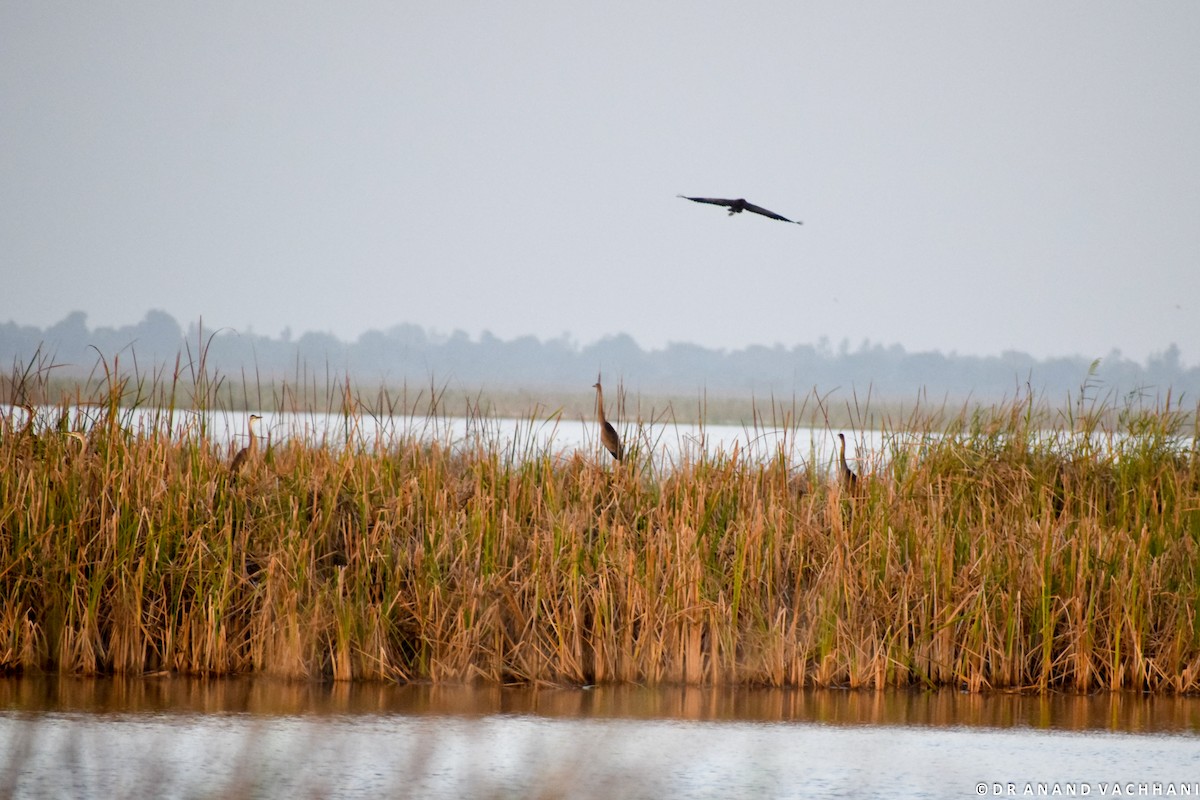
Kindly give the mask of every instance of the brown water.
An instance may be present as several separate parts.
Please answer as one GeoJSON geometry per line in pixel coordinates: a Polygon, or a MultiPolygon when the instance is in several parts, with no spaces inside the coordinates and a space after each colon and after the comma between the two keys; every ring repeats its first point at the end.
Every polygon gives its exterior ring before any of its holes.
{"type": "Polygon", "coordinates": [[[0,798],[83,797],[767,797],[1200,796],[1200,699],[1123,695],[1030,697],[955,693],[802,691],[613,687],[587,689],[305,684],[253,679],[202,681],[167,678],[138,680],[0,679],[0,798]]]}

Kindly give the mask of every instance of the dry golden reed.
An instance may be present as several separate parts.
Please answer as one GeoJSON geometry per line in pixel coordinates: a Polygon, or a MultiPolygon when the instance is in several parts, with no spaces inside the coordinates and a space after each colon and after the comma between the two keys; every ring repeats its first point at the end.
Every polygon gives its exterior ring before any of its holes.
{"type": "Polygon", "coordinates": [[[1200,688],[1200,474],[1195,425],[1167,403],[1051,412],[1027,398],[986,408],[883,424],[883,450],[859,461],[855,492],[844,491],[821,460],[682,450],[666,462],[652,459],[649,426],[627,426],[628,458],[618,465],[597,447],[562,453],[534,444],[535,436],[501,439],[481,417],[472,436],[451,438],[432,416],[428,435],[388,434],[364,440],[360,405],[348,383],[329,391],[331,409],[345,418],[339,441],[274,443],[240,476],[229,474],[230,445],[210,439],[201,415],[175,410],[175,384],[132,387],[110,376],[101,386],[92,426],[74,436],[67,404],[41,408],[33,425],[19,406],[5,412],[0,448],[0,669],[96,673],[260,674],[328,679],[581,684],[608,682],[876,687],[953,685],[969,690],[1130,689],[1182,693],[1200,688]],[[162,409],[135,423],[128,401],[162,409]]]}

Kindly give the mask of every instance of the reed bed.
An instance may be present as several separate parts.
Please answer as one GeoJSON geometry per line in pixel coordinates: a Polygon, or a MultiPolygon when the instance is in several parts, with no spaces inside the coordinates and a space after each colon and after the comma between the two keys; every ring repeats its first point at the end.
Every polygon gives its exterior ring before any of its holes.
{"type": "MultiPolygon", "coordinates": [[[[884,422],[882,451],[861,455],[854,491],[830,478],[830,465],[785,437],[776,457],[683,449],[666,459],[652,457],[663,428],[631,421],[624,428],[630,455],[619,465],[597,446],[564,453],[536,445],[534,436],[500,439],[482,416],[468,436],[439,435],[434,401],[426,434],[360,435],[362,407],[347,382],[327,394],[346,424],[326,442],[286,441],[267,447],[242,475],[229,474],[230,445],[211,438],[197,416],[177,410],[171,385],[133,392],[161,407],[148,423],[132,424],[128,383],[109,377],[98,392],[91,426],[76,432],[67,401],[30,419],[16,407],[3,420],[0,454],[0,670],[85,674],[261,674],[308,679],[560,684],[645,683],[876,687],[953,686],[968,690],[1193,692],[1200,688],[1200,463],[1194,416],[1165,404],[1051,411],[1026,398],[993,406],[884,422]]],[[[753,428],[789,427],[789,419],[756,420],[753,428]]],[[[546,424],[545,415],[529,414],[528,430],[546,424]]]]}

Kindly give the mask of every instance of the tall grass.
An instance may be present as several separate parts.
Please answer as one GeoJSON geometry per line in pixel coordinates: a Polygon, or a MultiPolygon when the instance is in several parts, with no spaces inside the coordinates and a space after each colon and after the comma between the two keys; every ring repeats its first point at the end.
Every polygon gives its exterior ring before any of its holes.
{"type": "MultiPolygon", "coordinates": [[[[274,442],[239,479],[228,474],[229,444],[212,439],[201,417],[177,408],[181,370],[130,385],[114,364],[85,392],[35,414],[16,406],[3,418],[0,467],[0,669],[81,673],[246,673],[342,680],[732,684],[783,686],[957,686],[965,689],[1197,691],[1200,685],[1200,463],[1195,425],[1177,407],[1098,404],[1057,413],[1026,398],[952,415],[912,413],[897,423],[883,421],[884,451],[861,455],[856,493],[843,493],[819,458],[798,459],[782,445],[776,458],[684,448],[668,464],[650,457],[664,430],[634,423],[627,431],[630,456],[618,466],[596,448],[560,453],[538,445],[535,432],[556,416],[530,412],[525,435],[503,440],[483,414],[472,417],[470,435],[451,438],[437,391],[425,393],[423,411],[410,398],[358,397],[349,382],[331,381],[325,405],[345,421],[335,440],[274,442]],[[422,433],[361,434],[367,407],[429,420],[422,433]],[[156,410],[150,424],[133,422],[131,396],[156,410]],[[93,422],[81,431],[69,408],[87,402],[93,422]]],[[[209,409],[220,382],[207,380],[205,394],[188,404],[209,409]]],[[[19,377],[19,395],[35,395],[37,372],[19,377]]],[[[754,430],[792,424],[772,415],[754,419],[754,430]]],[[[287,411],[287,392],[259,400],[287,411]]]]}

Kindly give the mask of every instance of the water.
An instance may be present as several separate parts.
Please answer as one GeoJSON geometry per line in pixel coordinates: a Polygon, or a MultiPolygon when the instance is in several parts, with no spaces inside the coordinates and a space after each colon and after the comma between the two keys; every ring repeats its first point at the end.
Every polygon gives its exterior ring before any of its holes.
{"type": "MultiPolygon", "coordinates": [[[[384,448],[404,437],[465,447],[481,442],[516,460],[531,454],[551,453],[565,456],[577,450],[598,454],[597,424],[589,420],[433,416],[388,416],[261,412],[258,434],[267,442],[301,441],[314,446],[384,448]]],[[[683,456],[694,460],[703,455],[734,455],[752,461],[764,461],[781,455],[789,465],[799,468],[811,464],[820,469],[831,467],[837,455],[837,431],[824,428],[650,423],[616,425],[627,450],[633,443],[658,466],[667,470],[683,456]]],[[[224,447],[245,445],[249,412],[222,411],[216,412],[176,411],[169,415],[160,409],[140,408],[123,411],[121,425],[139,434],[164,433],[178,440],[203,436],[209,441],[224,447]]],[[[881,461],[885,448],[884,433],[872,431],[846,431],[848,460],[860,470],[881,461]]],[[[69,410],[69,428],[86,431],[99,420],[99,410],[92,407],[75,407],[69,410]]],[[[62,412],[57,408],[44,407],[36,410],[37,429],[55,428],[62,412]]],[[[0,406],[0,413],[9,414],[14,430],[23,427],[27,412],[21,407],[0,406]]]]}
{"type": "Polygon", "coordinates": [[[260,679],[220,681],[0,680],[0,758],[0,797],[438,797],[626,797],[631,798],[1092,796],[1200,796],[1200,699],[1119,695],[1035,698],[938,693],[744,690],[680,688],[515,689],[419,686],[282,684],[260,679]]]}

